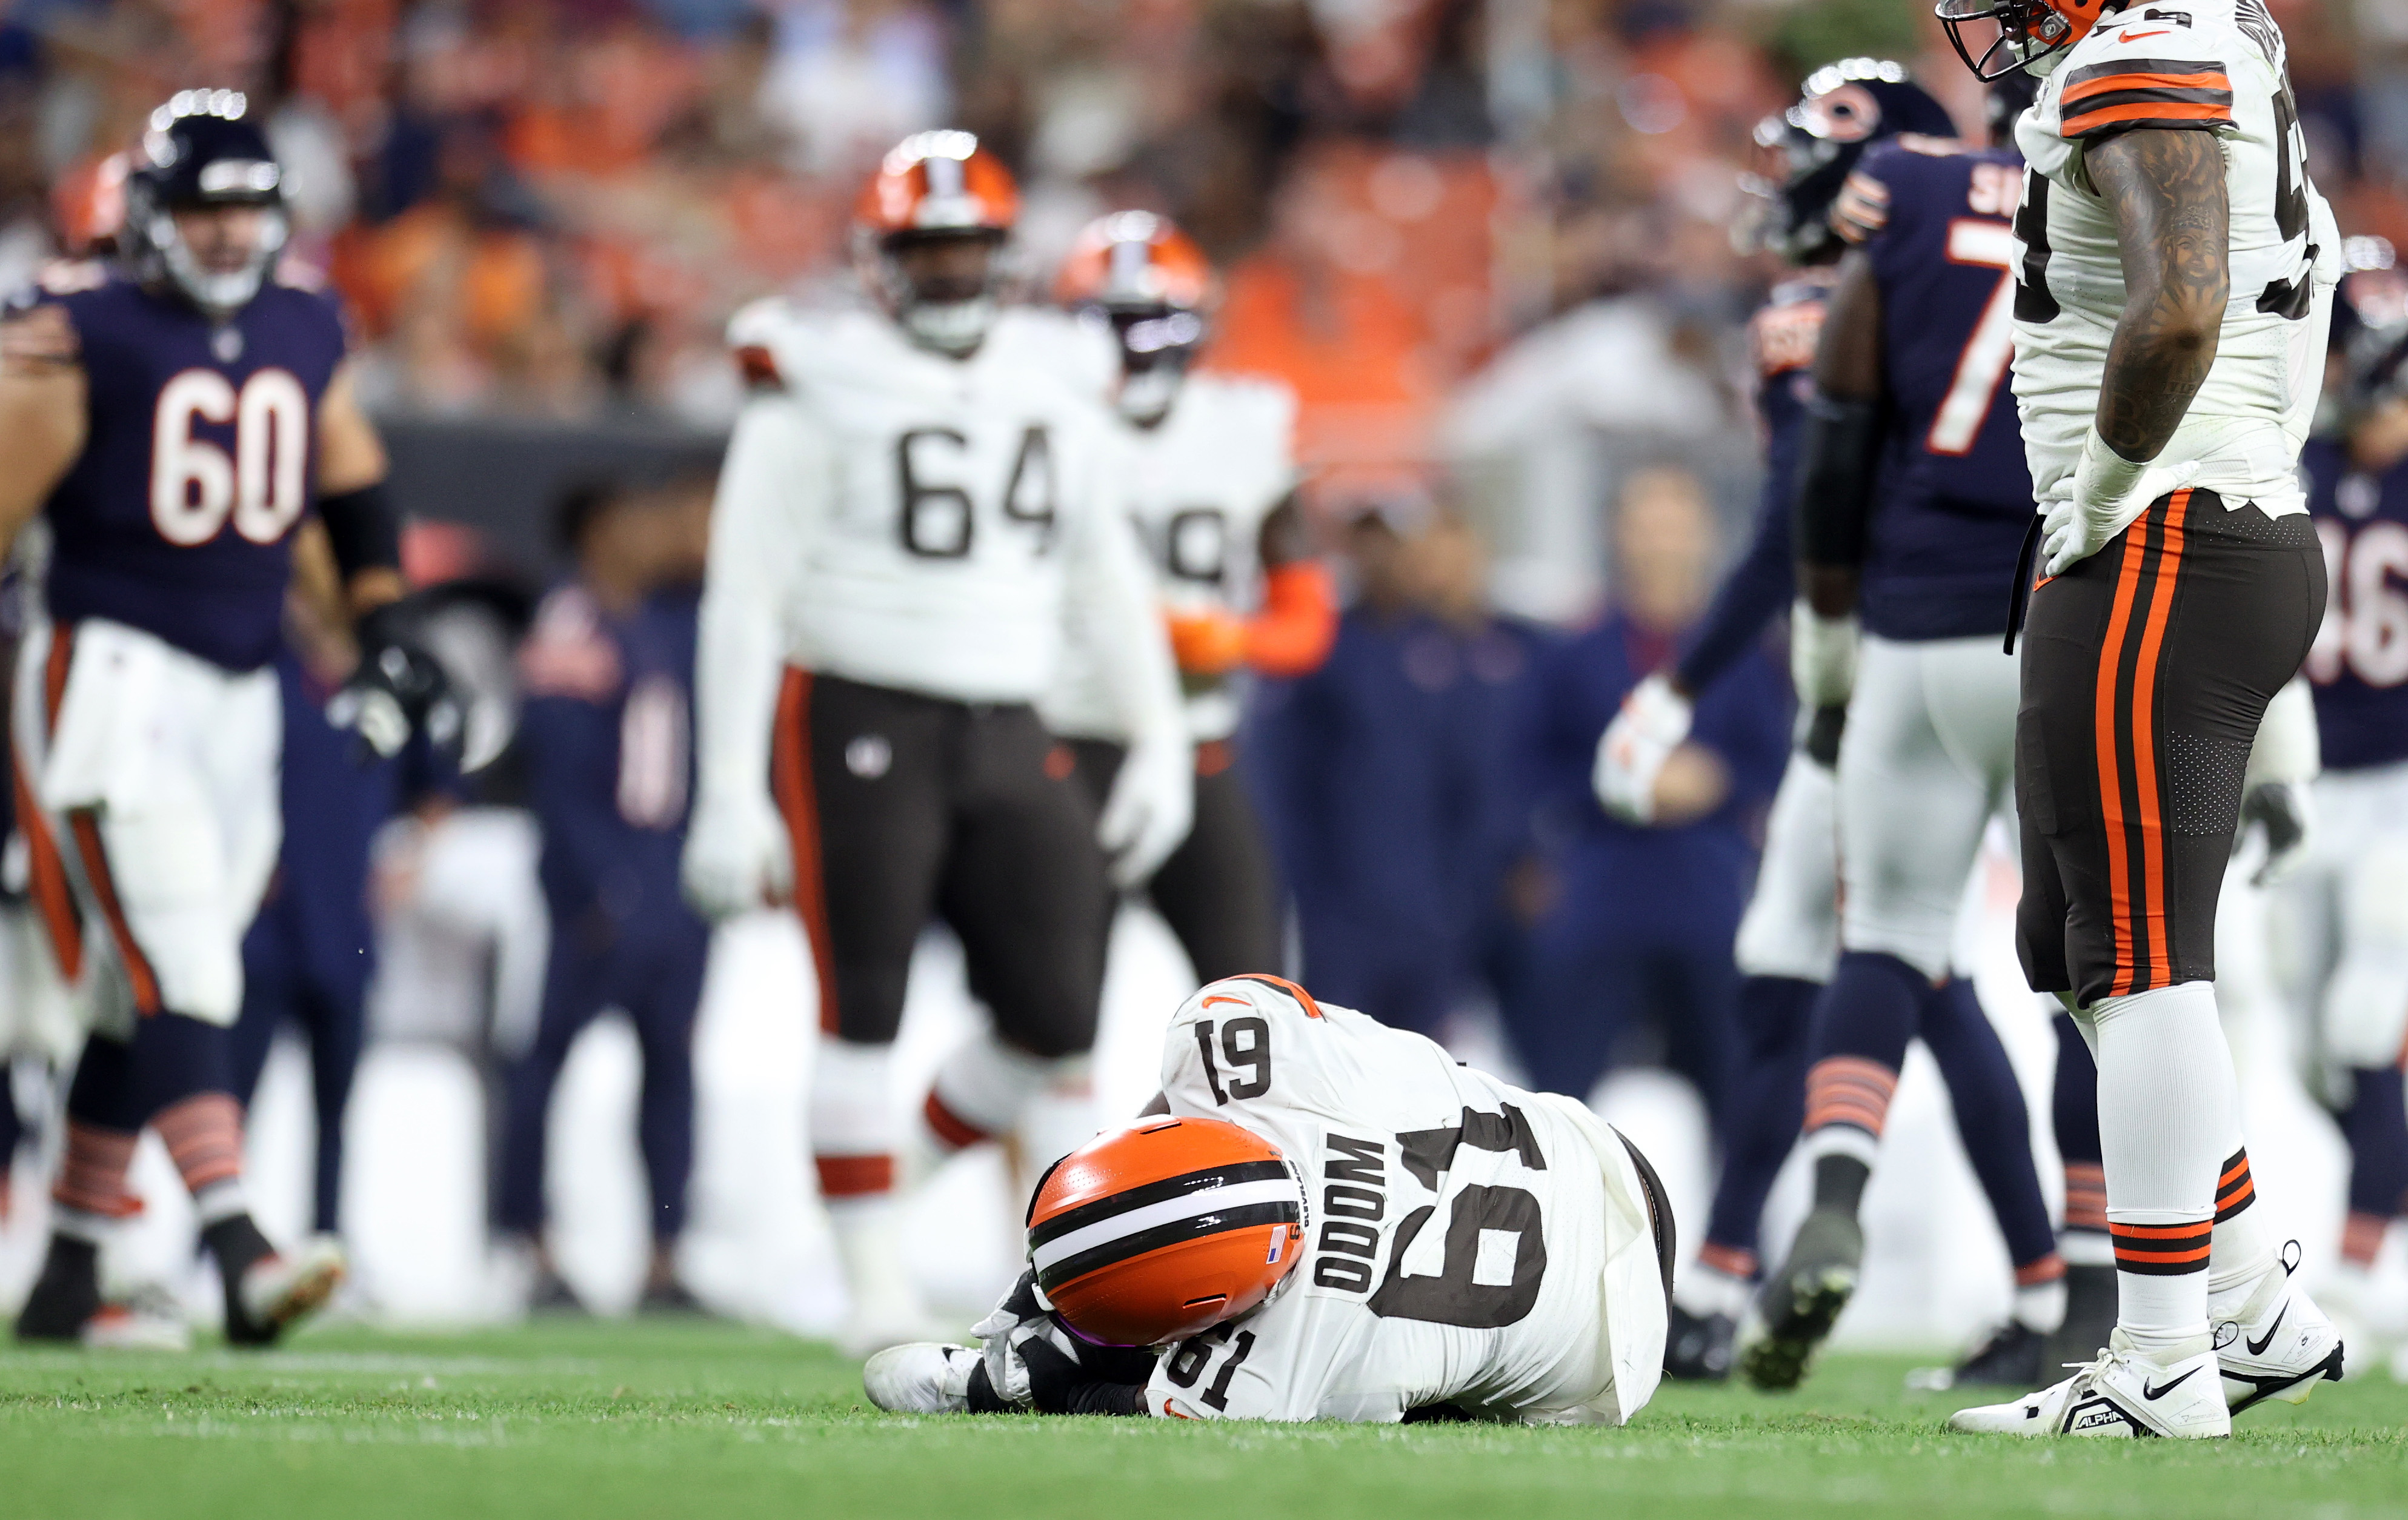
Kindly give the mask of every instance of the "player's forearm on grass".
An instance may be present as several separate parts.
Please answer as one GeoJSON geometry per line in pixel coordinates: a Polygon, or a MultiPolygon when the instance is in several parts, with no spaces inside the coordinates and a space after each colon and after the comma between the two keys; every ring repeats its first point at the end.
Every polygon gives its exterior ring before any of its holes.
{"type": "Polygon", "coordinates": [[[2090,179],[2114,214],[2128,299],[2108,347],[2095,422],[2102,441],[2125,459],[2136,462],[2156,458],[2175,431],[2214,363],[2229,294],[2229,208],[2223,149],[2213,134],[2192,130],[2137,129],[2088,149],[2086,161],[2090,179]]]}
{"type": "Polygon", "coordinates": [[[1813,373],[1816,391],[1803,423],[1793,531],[1798,548],[1799,589],[1818,616],[1842,618],[1856,609],[1866,532],[1873,506],[1872,486],[1880,440],[1876,416],[1882,387],[1882,312],[1879,290],[1870,259],[1859,250],[1844,256],[1821,329],[1813,373]]]}

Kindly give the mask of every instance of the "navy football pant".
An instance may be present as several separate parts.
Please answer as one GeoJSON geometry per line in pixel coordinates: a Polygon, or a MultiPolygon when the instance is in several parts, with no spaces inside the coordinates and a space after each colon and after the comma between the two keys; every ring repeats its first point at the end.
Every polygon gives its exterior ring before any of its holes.
{"type": "Polygon", "coordinates": [[[1763,1206],[1802,1126],[1808,1041],[1813,1006],[1823,988],[1819,982],[1784,977],[1750,977],[1742,982],[1736,1003],[1737,1036],[1722,1163],[1699,1259],[1739,1277],[1752,1276],[1756,1266],[1763,1206]]]}
{"type": "Polygon", "coordinates": [[[1709,1111],[1718,1143],[1723,1140],[1741,980],[1729,949],[1737,927],[1737,892],[1725,914],[1703,903],[1688,932],[1678,937],[1616,932],[1620,917],[1609,904],[1569,897],[1538,927],[1533,949],[1533,995],[1510,1030],[1535,1087],[1584,1099],[1621,1054],[1624,1041],[1651,1025],[1661,1038],[1667,1064],[1692,1081],[1709,1111]]]}
{"type": "Polygon", "coordinates": [[[345,1113],[363,1047],[366,991],[364,979],[332,984],[311,973],[294,920],[272,900],[252,925],[244,944],[244,1001],[232,1038],[233,1095],[248,1111],[278,1030],[289,1025],[306,1036],[309,1044],[316,1124],[314,1201],[315,1229],[325,1234],[338,1229],[345,1113]]]}
{"type": "Polygon", "coordinates": [[[620,930],[615,938],[595,912],[553,904],[554,926],[546,990],[534,1045],[509,1074],[502,1157],[495,1193],[494,1223],[506,1231],[533,1237],[548,1217],[544,1198],[548,1115],[552,1096],[571,1044],[594,1018],[610,1007],[624,1011],[633,1022],[642,1058],[638,1136],[652,1198],[651,1233],[657,1242],[672,1241],[685,1226],[695,1111],[692,1041],[711,939],[707,926],[680,913],[636,937],[620,930]]]}

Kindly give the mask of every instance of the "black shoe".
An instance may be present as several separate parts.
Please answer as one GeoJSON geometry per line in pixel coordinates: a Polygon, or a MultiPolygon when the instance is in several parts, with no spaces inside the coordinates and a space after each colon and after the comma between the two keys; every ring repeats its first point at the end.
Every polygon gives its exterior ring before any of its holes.
{"type": "Polygon", "coordinates": [[[1953,1367],[1918,1369],[1907,1374],[1907,1384],[1912,1390],[1934,1392],[1976,1385],[1994,1385],[2030,1389],[2050,1381],[2042,1377],[2043,1355],[2048,1338],[2018,1321],[2010,1320],[1953,1367]]]}
{"type": "Polygon", "coordinates": [[[672,1280],[664,1284],[648,1284],[637,1307],[638,1314],[649,1317],[710,1317],[713,1312],[681,1283],[672,1280]]]}
{"type": "Polygon", "coordinates": [[[1811,1359],[1849,1301],[1858,1280],[1863,1250],[1863,1229],[1854,1216],[1832,1208],[1813,1211],[1800,1227],[1784,1266],[1768,1280],[1757,1299],[1761,1328],[1741,1354],[1741,1369],[1751,1384],[1767,1391],[1789,1391],[1801,1382],[1811,1359]]]}
{"type": "Polygon", "coordinates": [[[527,1296],[528,1313],[551,1316],[587,1316],[591,1312],[575,1292],[557,1272],[547,1268],[539,1269],[527,1296]]]}
{"type": "Polygon", "coordinates": [[[14,1330],[19,1341],[79,1343],[84,1326],[102,1308],[97,1269],[97,1248],[91,1242],[53,1234],[42,1270],[20,1312],[14,1330]]]}
{"type": "Polygon", "coordinates": [[[1676,1303],[1670,1306],[1664,1363],[1664,1373],[1674,1380],[1716,1383],[1727,1380],[1731,1368],[1737,1322],[1731,1315],[1717,1313],[1693,1315],[1676,1303]]]}
{"type": "Polygon", "coordinates": [[[2052,1369],[2070,1364],[2086,1364],[2102,1355],[2118,1317],[2118,1291],[2114,1267],[2069,1265],[2067,1275],[2067,1308],[2060,1329],[2047,1339],[2043,1354],[2043,1367],[2052,1369]]]}

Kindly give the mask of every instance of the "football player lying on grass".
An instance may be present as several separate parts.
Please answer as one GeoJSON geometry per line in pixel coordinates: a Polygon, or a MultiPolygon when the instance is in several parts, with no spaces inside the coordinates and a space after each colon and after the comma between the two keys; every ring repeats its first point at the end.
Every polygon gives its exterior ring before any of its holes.
{"type": "Polygon", "coordinates": [[[981,1347],[917,1343],[883,1351],[864,1369],[867,1395],[884,1411],[1074,1413],[1378,1422],[1443,1418],[1622,1424],[1647,1402],[1660,1378],[1673,1246],[1672,1212],[1652,1167],[1629,1142],[1573,1099],[1523,1091],[1455,1063],[1435,1043],[1346,1009],[1317,1005],[1304,989],[1272,976],[1240,976],[1208,984],[1181,1006],[1165,1037],[1161,1095],[1135,1125],[1101,1136],[1057,1163],[1041,1181],[1028,1212],[1029,1269],[977,1330],[981,1347]]]}

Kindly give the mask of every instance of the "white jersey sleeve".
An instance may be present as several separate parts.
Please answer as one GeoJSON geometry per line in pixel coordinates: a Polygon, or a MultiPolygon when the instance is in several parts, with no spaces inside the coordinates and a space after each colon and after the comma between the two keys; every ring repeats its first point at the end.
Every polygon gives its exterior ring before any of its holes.
{"type": "Polygon", "coordinates": [[[1305,1255],[1267,1305],[1164,1355],[1145,1393],[1148,1412],[1164,1417],[1395,1421],[1412,1409],[1445,1402],[1484,1418],[1618,1423],[1645,1403],[1660,1372],[1666,1307],[1643,1190],[1627,1147],[1578,1103],[1518,1090],[1455,1063],[1432,1041],[1326,1004],[1272,977],[1239,977],[1209,984],[1181,1008],[1167,1034],[1160,1076],[1171,1112],[1226,1119],[1270,1140],[1305,1172],[1310,1207],[1305,1255]]]}
{"type": "Polygon", "coordinates": [[[2028,165],[2023,202],[2016,217],[2015,388],[2039,504],[2067,498],[2096,408],[2109,344],[2127,300],[2114,217],[2086,174],[2086,152],[2121,132],[2141,128],[2210,131],[2223,143],[2228,185],[2230,294],[2213,366],[2176,432],[2145,478],[2139,502],[2186,485],[2215,490],[2235,504],[2253,499],[2269,516],[2305,510],[2294,466],[2320,391],[2329,300],[2339,272],[2337,227],[2312,179],[2288,79],[2283,37],[2260,0],[2176,0],[2116,12],[2064,54],[2016,127],[2028,165]]]}
{"type": "Polygon", "coordinates": [[[825,509],[828,441],[810,415],[781,392],[758,392],[739,413],[720,474],[699,625],[696,667],[697,789],[706,796],[738,796],[746,789],[767,793],[767,757],[781,671],[790,640],[784,623],[796,570],[807,560],[825,509]]]}

